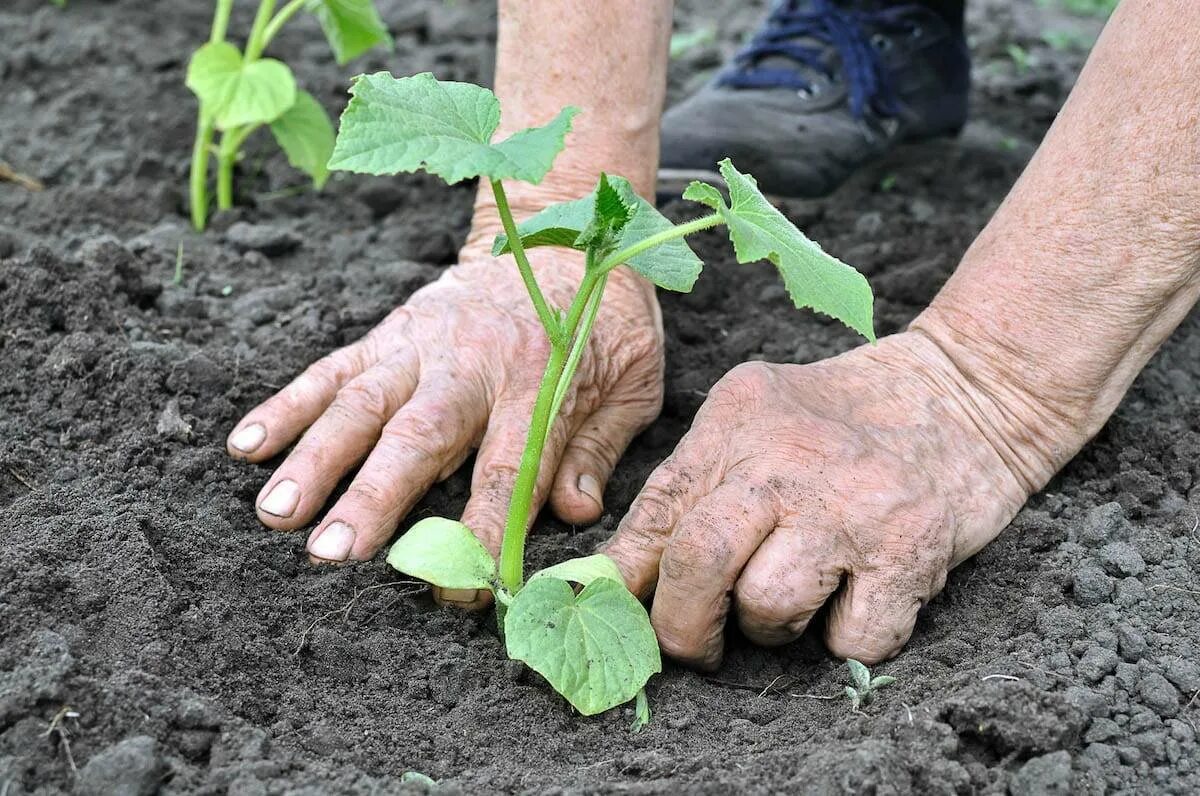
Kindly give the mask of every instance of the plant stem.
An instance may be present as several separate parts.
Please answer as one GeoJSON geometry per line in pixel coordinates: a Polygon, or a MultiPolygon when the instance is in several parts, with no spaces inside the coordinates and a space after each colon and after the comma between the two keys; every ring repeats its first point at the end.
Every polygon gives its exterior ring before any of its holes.
{"type": "Polygon", "coordinates": [[[192,154],[189,185],[191,216],[194,228],[202,232],[206,226],[208,207],[208,199],[207,184],[209,155],[214,131],[213,121],[204,119],[202,108],[197,117],[197,131],[192,154]]]}
{"type": "Polygon", "coordinates": [[[719,213],[714,213],[650,236],[610,255],[599,265],[598,269],[601,273],[605,273],[626,262],[631,258],[647,250],[671,240],[684,237],[695,232],[717,226],[725,221],[719,213]]]}
{"type": "Polygon", "coordinates": [[[589,337],[602,300],[608,274],[600,276],[587,301],[578,332],[575,334],[570,353],[563,371],[557,383],[549,420],[551,424],[558,415],[563,401],[569,389],[589,337]]]}
{"type": "Polygon", "coordinates": [[[249,63],[258,59],[265,46],[264,33],[270,21],[274,10],[275,0],[261,0],[247,42],[244,54],[244,62],[249,63]]]}
{"type": "Polygon", "coordinates": [[[210,42],[215,43],[224,41],[227,31],[233,0],[217,0],[210,36],[210,42]]]}
{"type": "Polygon", "coordinates": [[[262,125],[252,124],[232,129],[225,132],[222,136],[220,147],[218,153],[218,180],[217,184],[218,198],[218,209],[225,210],[232,208],[233,204],[233,171],[241,146],[249,135],[262,125]]]}
{"type": "Polygon", "coordinates": [[[260,52],[266,48],[284,25],[299,11],[305,6],[308,0],[293,0],[283,7],[266,26],[262,34],[260,52]]]}
{"type": "Polygon", "coordinates": [[[536,312],[553,346],[565,347],[566,343],[561,325],[550,308],[538,284],[516,228],[501,181],[492,179],[491,185],[497,204],[497,211],[500,216],[509,244],[523,281],[533,303],[536,312]]]}

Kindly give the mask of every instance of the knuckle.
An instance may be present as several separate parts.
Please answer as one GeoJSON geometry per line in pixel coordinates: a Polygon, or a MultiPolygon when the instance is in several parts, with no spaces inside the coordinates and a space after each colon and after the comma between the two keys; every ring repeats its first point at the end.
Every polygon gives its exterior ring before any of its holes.
{"type": "Polygon", "coordinates": [[[778,590],[773,583],[766,583],[756,578],[743,578],[735,585],[735,601],[738,613],[743,623],[755,626],[768,627],[782,627],[789,624],[797,612],[788,608],[784,603],[778,590]]]}
{"type": "Polygon", "coordinates": [[[391,512],[395,506],[395,497],[390,486],[371,479],[360,479],[354,481],[347,490],[345,498],[369,513],[376,515],[385,515],[391,512]]]}
{"type": "Polygon", "coordinates": [[[332,408],[350,418],[364,418],[381,425],[387,422],[394,410],[396,404],[391,388],[380,380],[372,378],[358,378],[349,382],[338,391],[332,408]]]}
{"type": "Polygon", "coordinates": [[[595,464],[603,468],[613,468],[623,453],[623,444],[619,444],[614,436],[602,433],[599,427],[590,426],[579,431],[572,440],[572,448],[577,453],[595,460],[595,464]]]}
{"type": "Polygon", "coordinates": [[[739,413],[753,410],[759,403],[762,397],[770,392],[774,374],[773,366],[760,362],[747,362],[737,366],[727,373],[710,391],[708,403],[714,407],[739,413]]]}
{"type": "Polygon", "coordinates": [[[440,454],[450,448],[454,440],[457,436],[445,411],[435,404],[419,412],[407,413],[403,423],[392,423],[385,427],[383,434],[389,441],[422,454],[432,456],[440,454]]]}

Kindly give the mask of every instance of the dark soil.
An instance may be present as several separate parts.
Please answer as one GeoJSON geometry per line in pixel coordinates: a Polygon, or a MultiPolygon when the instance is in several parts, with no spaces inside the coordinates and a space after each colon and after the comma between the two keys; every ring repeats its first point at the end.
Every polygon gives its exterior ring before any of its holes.
{"type": "MultiPolygon", "coordinates": [[[[0,11],[0,158],[47,183],[44,193],[0,184],[0,793],[284,793],[394,793],[404,772],[419,771],[460,792],[545,791],[904,793],[1195,792],[1200,789],[1195,723],[1200,717],[1200,607],[1197,469],[1200,465],[1200,321],[1191,316],[1139,380],[1106,429],[990,548],[954,572],[903,655],[881,668],[899,680],[862,714],[852,713],[838,694],[847,675],[814,638],[769,651],[732,639],[725,667],[713,678],[671,667],[649,687],[656,719],[644,733],[631,735],[629,710],[581,719],[533,675],[505,663],[487,620],[437,608],[377,561],[339,569],[309,567],[299,534],[270,533],[256,524],[251,501],[269,470],[227,460],[222,441],[234,420],[321,353],[354,339],[452,260],[467,224],[471,187],[447,189],[425,178],[335,179],[322,195],[290,190],[303,183],[266,139],[254,139],[240,179],[240,206],[200,237],[188,231],[182,196],[195,107],[181,80],[186,54],[206,36],[210,4],[193,0],[71,0],[63,12],[39,0],[9,0],[0,11]],[[185,278],[171,283],[180,244],[185,278]]],[[[898,330],[930,299],[1015,178],[1064,98],[1084,56],[1079,47],[1049,48],[1041,34],[1069,29],[1093,37],[1099,22],[1054,16],[1032,1],[971,3],[976,79],[974,119],[961,140],[928,146],[865,173],[827,201],[787,204],[787,212],[830,249],[866,270],[878,293],[881,332],[898,330]],[[1021,45],[1031,63],[1020,69],[1005,48],[1021,45]]],[[[608,491],[612,514],[594,528],[568,528],[545,519],[531,544],[537,564],[588,551],[606,536],[652,467],[670,451],[714,380],[745,358],[809,362],[855,345],[841,328],[791,311],[769,268],[737,268],[715,238],[700,240],[712,266],[694,296],[663,298],[670,353],[665,416],[633,446],[608,491]]],[[[339,70],[312,22],[298,22],[278,41],[305,86],[336,112],[351,74],[383,68],[486,82],[492,65],[492,3],[382,0],[398,49],[339,70]]],[[[720,24],[719,39],[672,64],[672,97],[678,97],[754,24],[762,4],[680,2],[679,28],[720,24]]],[[[465,503],[467,470],[438,486],[419,510],[453,515],[465,503]]],[[[244,3],[234,29],[249,25],[244,3]]]]}

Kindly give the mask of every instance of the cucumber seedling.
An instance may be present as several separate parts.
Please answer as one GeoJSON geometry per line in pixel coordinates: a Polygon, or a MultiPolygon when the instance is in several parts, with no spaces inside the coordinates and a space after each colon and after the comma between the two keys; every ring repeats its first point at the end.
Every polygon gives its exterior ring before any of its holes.
{"type": "Polygon", "coordinates": [[[731,200],[711,185],[693,181],[683,196],[708,207],[710,213],[676,226],[633,191],[627,179],[602,173],[593,192],[576,200],[549,206],[518,225],[511,214],[503,181],[541,182],[561,149],[577,109],[566,107],[549,123],[493,142],[500,116],[499,101],[492,92],[472,84],[439,81],[427,73],[397,79],[385,72],[355,78],[329,168],[380,175],[424,170],[452,183],[475,177],[489,181],[504,232],[495,239],[493,255],[511,254],[550,344],[506,520],[498,563],[465,525],[445,517],[420,520],[391,546],[387,562],[402,572],[447,589],[489,589],[494,594],[507,653],[539,673],[580,712],[589,716],[638,697],[639,724],[649,719],[642,687],[662,667],[657,642],[645,607],[629,592],[614,561],[601,554],[562,562],[524,578],[525,539],[533,516],[533,496],[547,436],[568,392],[600,308],[606,281],[612,270],[624,264],[663,289],[689,292],[704,266],[685,241],[686,235],[725,224],[738,262],[770,261],[777,267],[795,305],[828,313],[873,341],[872,292],[863,275],[829,255],[792,225],[759,191],[755,180],[724,159],[719,166],[731,200]],[[583,251],[586,269],[569,307],[552,307],[544,296],[525,251],[536,246],[558,246],[583,251]]]}
{"type": "Polygon", "coordinates": [[[204,230],[208,214],[208,164],[216,132],[221,133],[217,154],[217,208],[229,209],[233,202],[233,169],[242,146],[250,135],[266,124],[292,165],[310,176],[318,191],[326,182],[335,134],[333,125],[318,100],[298,87],[291,69],[280,60],[262,56],[265,49],[288,21],[303,9],[315,14],[340,65],[379,45],[391,46],[392,41],[371,0],[290,0],[276,12],[276,0],[261,0],[243,51],[225,39],[234,0],[217,0],[209,40],[191,56],[185,82],[200,101],[190,172],[189,188],[192,222],[196,229],[204,230]]]}
{"type": "Polygon", "coordinates": [[[844,686],[844,693],[851,702],[851,710],[857,712],[862,707],[870,704],[874,699],[877,691],[895,683],[897,679],[888,675],[872,676],[868,667],[864,664],[854,659],[847,659],[846,663],[850,673],[852,685],[844,686]]]}

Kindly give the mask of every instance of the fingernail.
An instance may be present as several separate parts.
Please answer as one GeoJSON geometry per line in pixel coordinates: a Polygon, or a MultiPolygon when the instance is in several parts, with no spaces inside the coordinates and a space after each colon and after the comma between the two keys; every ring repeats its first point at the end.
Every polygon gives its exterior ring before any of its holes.
{"type": "Polygon", "coordinates": [[[440,596],[443,601],[455,603],[466,604],[474,603],[478,599],[479,591],[474,589],[441,589],[440,596]]]}
{"type": "Polygon", "coordinates": [[[265,441],[267,434],[265,427],[261,424],[254,423],[236,432],[230,439],[230,445],[239,451],[248,454],[253,452],[265,441]]]}
{"type": "Polygon", "coordinates": [[[299,486],[294,481],[285,479],[277,483],[260,503],[259,508],[264,512],[280,518],[290,517],[295,511],[301,498],[299,486]]]}
{"type": "Polygon", "coordinates": [[[603,497],[602,490],[598,481],[595,477],[589,474],[581,474],[576,482],[579,490],[594,500],[598,506],[603,506],[603,497]]]}
{"type": "Polygon", "coordinates": [[[348,558],[355,541],[355,532],[351,527],[341,522],[334,522],[329,525],[314,539],[309,542],[308,551],[312,556],[331,561],[344,561],[348,558]]]}

